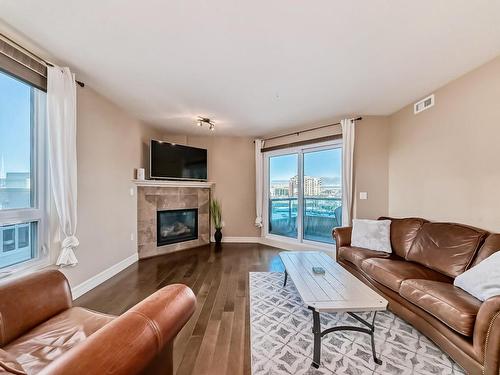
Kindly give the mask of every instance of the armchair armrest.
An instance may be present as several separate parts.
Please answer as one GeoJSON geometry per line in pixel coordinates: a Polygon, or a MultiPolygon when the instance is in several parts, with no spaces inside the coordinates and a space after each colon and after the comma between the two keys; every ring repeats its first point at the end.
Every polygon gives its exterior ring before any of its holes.
{"type": "Polygon", "coordinates": [[[484,370],[483,374],[488,375],[498,375],[500,368],[500,296],[495,296],[484,301],[479,310],[474,328],[473,341],[474,349],[478,355],[484,362],[484,370]]]}
{"type": "Polygon", "coordinates": [[[338,254],[338,251],[340,247],[345,246],[349,246],[351,242],[352,227],[338,227],[333,230],[333,234],[335,239],[336,245],[336,254],[338,254]]]}
{"type": "Polygon", "coordinates": [[[82,343],[76,346],[47,366],[40,374],[48,375],[65,374],[80,375],[112,373],[116,375],[129,375],[141,373],[153,363],[159,359],[163,361],[163,370],[164,374],[170,374],[172,370],[171,346],[173,339],[193,314],[197,298],[187,286],[179,284],[173,284],[159,290],[120,316],[97,331],[82,343]]]}
{"type": "Polygon", "coordinates": [[[54,270],[47,270],[33,273],[20,277],[4,281],[0,285],[0,347],[5,345],[41,323],[72,306],[72,300],[70,287],[66,278],[61,272],[54,270]]]}

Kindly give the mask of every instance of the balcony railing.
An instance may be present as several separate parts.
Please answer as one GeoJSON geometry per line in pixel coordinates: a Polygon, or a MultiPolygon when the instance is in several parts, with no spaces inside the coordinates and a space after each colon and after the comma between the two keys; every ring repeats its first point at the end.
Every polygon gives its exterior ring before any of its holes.
{"type": "MultiPolygon", "coordinates": [[[[331,232],[336,227],[341,226],[341,198],[325,197],[304,197],[304,203],[303,238],[309,240],[324,242],[333,243],[331,232]]],[[[269,214],[270,212],[269,233],[296,238],[297,234],[298,199],[293,197],[287,197],[285,198],[271,198],[269,201],[269,214]]]]}

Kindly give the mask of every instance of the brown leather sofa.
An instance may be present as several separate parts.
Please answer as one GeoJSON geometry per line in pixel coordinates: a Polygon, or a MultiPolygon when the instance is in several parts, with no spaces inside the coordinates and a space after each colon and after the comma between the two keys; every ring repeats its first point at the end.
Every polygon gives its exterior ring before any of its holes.
{"type": "Polygon", "coordinates": [[[436,343],[470,374],[499,375],[500,351],[500,296],[493,297],[483,302],[453,285],[454,278],[500,249],[500,235],[489,233],[483,230],[459,224],[449,223],[435,223],[419,218],[391,219],[391,241],[393,253],[389,254],[350,246],[352,227],[338,228],[334,230],[337,250],[337,261],[358,278],[385,296],[389,303],[389,309],[412,325],[436,343]]]}
{"type": "Polygon", "coordinates": [[[31,274],[27,276],[2,283],[0,287],[0,374],[70,374],[74,375],[107,374],[121,375],[140,374],[173,374],[172,347],[174,338],[194,312],[196,299],[192,291],[186,286],[178,284],[170,285],[159,290],[118,317],[100,313],[79,307],[72,307],[72,299],[68,281],[62,273],[52,270],[31,274]]]}

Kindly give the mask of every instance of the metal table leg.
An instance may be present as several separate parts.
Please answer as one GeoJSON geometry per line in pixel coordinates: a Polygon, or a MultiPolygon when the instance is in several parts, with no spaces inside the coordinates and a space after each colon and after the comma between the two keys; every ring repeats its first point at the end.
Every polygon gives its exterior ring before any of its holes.
{"type": "Polygon", "coordinates": [[[308,308],[312,310],[313,316],[313,330],[314,340],[313,359],[312,366],[318,369],[320,365],[321,349],[321,338],[322,336],[320,318],[319,313],[314,308],[310,307],[308,308]]]}
{"type": "Polygon", "coordinates": [[[382,361],[377,357],[375,347],[374,336],[376,313],[378,312],[374,311],[372,322],[370,323],[357,315],[351,312],[347,313],[368,328],[353,326],[338,326],[329,328],[321,332],[320,315],[313,307],[309,306],[307,307],[312,310],[313,316],[313,328],[314,340],[313,359],[312,366],[319,369],[321,352],[321,338],[325,335],[329,333],[343,330],[360,332],[368,334],[371,336],[371,344],[373,359],[376,364],[381,365],[382,361]]]}

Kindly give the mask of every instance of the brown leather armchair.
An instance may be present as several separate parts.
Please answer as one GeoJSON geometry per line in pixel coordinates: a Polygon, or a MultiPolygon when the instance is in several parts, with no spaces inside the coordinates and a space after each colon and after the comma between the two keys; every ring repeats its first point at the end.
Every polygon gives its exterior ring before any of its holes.
{"type": "Polygon", "coordinates": [[[191,316],[195,309],[196,299],[192,291],[186,286],[179,284],[170,285],[159,290],[118,317],[96,312],[80,307],[72,307],[71,291],[67,280],[63,274],[55,270],[39,272],[0,284],[0,374],[94,374],[111,373],[117,375],[124,374],[172,374],[172,347],[174,338],[191,316]]]}

